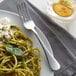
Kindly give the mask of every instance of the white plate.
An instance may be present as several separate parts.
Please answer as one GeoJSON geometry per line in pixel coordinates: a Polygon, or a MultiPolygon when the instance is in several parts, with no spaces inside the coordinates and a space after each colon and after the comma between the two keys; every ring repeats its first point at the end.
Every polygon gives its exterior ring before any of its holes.
{"type": "MultiPolygon", "coordinates": [[[[26,30],[21,23],[20,19],[18,15],[14,13],[2,10],[0,10],[0,18],[7,17],[10,19],[12,24],[18,25],[25,35],[29,37],[33,40],[34,44],[34,47],[36,47],[40,49],[41,53],[41,67],[42,67],[40,76],[54,76],[54,73],[50,68],[47,62],[46,55],[45,57],[44,51],[41,46],[38,40],[34,34],[32,33],[34,32],[28,31],[26,30]]],[[[40,35],[41,39],[42,38],[45,44],[50,51],[52,55],[53,55],[53,54],[52,50],[48,41],[44,35],[40,30],[39,28],[37,31],[40,35]],[[44,38],[45,39],[43,39],[43,38],[44,38]]]]}

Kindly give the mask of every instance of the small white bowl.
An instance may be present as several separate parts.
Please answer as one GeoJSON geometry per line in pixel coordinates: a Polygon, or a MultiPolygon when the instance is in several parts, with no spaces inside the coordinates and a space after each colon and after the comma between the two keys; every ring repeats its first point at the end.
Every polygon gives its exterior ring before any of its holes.
{"type": "Polygon", "coordinates": [[[49,2],[48,0],[47,13],[48,17],[50,17],[52,19],[58,24],[62,27],[66,29],[68,26],[67,25],[72,22],[72,21],[76,19],[76,11],[74,11],[72,15],[68,17],[62,17],[55,13],[52,7],[52,5],[54,2],[58,2],[58,0],[50,0],[49,2]]]}

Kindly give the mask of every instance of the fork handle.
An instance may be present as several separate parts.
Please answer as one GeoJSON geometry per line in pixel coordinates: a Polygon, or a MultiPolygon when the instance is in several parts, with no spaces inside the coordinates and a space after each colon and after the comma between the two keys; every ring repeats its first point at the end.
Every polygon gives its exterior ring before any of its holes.
{"type": "Polygon", "coordinates": [[[46,56],[48,60],[48,62],[52,70],[59,70],[60,69],[60,65],[57,60],[56,60],[54,56],[52,56],[50,52],[47,47],[46,47],[44,43],[35,29],[35,28],[31,30],[35,33],[35,34],[43,48],[46,56]]]}

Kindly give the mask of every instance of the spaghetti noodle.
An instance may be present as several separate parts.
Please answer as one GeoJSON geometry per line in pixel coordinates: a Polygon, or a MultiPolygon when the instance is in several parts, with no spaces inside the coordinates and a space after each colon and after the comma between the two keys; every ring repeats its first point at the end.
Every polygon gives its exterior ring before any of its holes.
{"type": "Polygon", "coordinates": [[[30,39],[26,36],[20,31],[19,27],[12,25],[7,29],[6,26],[2,27],[2,29],[0,29],[1,30],[2,30],[1,32],[5,31],[9,33],[6,34],[6,33],[2,35],[1,34],[0,41],[0,76],[39,76],[41,67],[40,64],[40,52],[38,48],[33,48],[33,44],[31,40],[32,39],[30,39]]]}

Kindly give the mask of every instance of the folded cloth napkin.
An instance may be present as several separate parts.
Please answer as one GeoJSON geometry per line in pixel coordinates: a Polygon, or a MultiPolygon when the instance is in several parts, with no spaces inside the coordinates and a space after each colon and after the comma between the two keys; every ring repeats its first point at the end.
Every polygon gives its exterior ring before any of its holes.
{"type": "MultiPolygon", "coordinates": [[[[30,14],[32,18],[35,22],[37,26],[41,29],[47,38],[51,45],[54,53],[55,58],[58,60],[61,66],[61,69],[57,71],[55,71],[55,76],[76,76],[76,40],[66,31],[60,27],[54,22],[47,17],[46,15],[41,12],[31,4],[28,2],[27,1],[29,12],[30,10],[30,14]]],[[[15,4],[16,6],[17,1],[15,0],[6,0],[0,4],[0,9],[6,10],[14,12],[18,13],[17,12],[17,10],[15,4]]]]}

